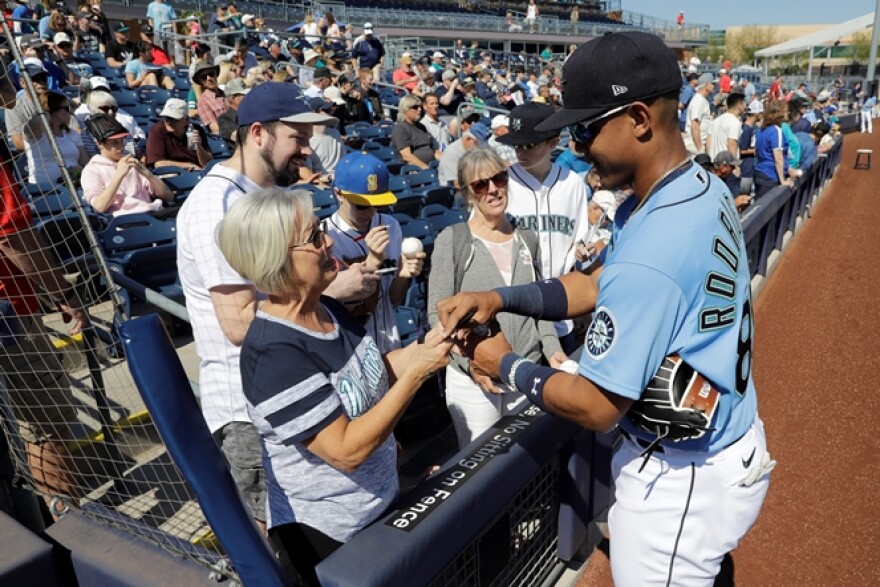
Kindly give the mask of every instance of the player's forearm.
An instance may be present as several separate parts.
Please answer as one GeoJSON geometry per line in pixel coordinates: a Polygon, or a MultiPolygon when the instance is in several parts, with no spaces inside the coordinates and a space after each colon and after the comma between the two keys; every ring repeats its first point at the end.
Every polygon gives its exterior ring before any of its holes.
{"type": "Polygon", "coordinates": [[[630,407],[632,401],[602,389],[583,376],[570,374],[528,361],[512,353],[508,353],[501,360],[500,375],[502,381],[514,387],[525,395],[530,401],[544,410],[600,433],[607,432],[615,426],[630,407]]]}
{"type": "Polygon", "coordinates": [[[582,315],[592,310],[595,305],[598,291],[593,276],[578,272],[572,272],[558,279],[550,279],[523,285],[495,289],[501,298],[502,310],[516,314],[554,321],[582,315]]]}

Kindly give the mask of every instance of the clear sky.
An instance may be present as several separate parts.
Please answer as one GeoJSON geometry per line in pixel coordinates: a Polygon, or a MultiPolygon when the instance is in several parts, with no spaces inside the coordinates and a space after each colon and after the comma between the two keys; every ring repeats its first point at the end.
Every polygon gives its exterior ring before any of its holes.
{"type": "Polygon", "coordinates": [[[831,2],[820,0],[621,0],[621,9],[674,21],[679,12],[684,10],[686,22],[708,24],[713,30],[726,28],[730,26],[757,25],[811,24],[837,24],[873,12],[876,6],[876,0],[838,0],[831,2]]]}

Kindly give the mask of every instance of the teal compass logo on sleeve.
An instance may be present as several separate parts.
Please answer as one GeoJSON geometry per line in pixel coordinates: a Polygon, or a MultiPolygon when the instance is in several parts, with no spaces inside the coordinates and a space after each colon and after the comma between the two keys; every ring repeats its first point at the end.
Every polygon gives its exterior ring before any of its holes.
{"type": "Polygon", "coordinates": [[[590,357],[595,360],[599,360],[603,358],[612,347],[614,343],[617,329],[615,320],[612,313],[606,307],[600,307],[596,311],[585,337],[585,347],[590,357]]]}

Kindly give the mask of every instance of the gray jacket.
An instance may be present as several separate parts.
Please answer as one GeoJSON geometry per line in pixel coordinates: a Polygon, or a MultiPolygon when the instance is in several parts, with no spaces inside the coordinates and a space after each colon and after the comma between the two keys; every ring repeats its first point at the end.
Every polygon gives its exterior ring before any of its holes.
{"type": "MultiPolygon", "coordinates": [[[[553,323],[507,313],[498,313],[497,319],[505,336],[510,343],[513,351],[534,361],[540,361],[542,354],[546,359],[561,349],[553,323]]],[[[428,285],[428,317],[432,327],[438,322],[436,303],[441,299],[455,294],[455,249],[462,249],[453,244],[454,227],[450,226],[443,230],[437,237],[431,259],[431,267],[428,285]]],[[[487,248],[480,240],[473,238],[473,248],[467,247],[470,259],[459,259],[458,263],[467,263],[461,282],[461,291],[483,291],[505,286],[502,276],[487,248]]],[[[517,235],[514,243],[511,285],[519,285],[534,282],[538,277],[535,268],[541,266],[539,257],[527,262],[530,254],[524,240],[517,235]]],[[[468,374],[468,360],[452,353],[450,362],[462,373],[468,374]]],[[[537,244],[537,236],[533,240],[537,244]]]]}

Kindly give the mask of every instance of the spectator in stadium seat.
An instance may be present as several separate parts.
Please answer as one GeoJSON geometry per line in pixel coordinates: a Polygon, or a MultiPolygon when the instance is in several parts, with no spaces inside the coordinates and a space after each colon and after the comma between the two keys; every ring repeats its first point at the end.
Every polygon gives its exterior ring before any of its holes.
{"type": "Polygon", "coordinates": [[[483,102],[487,106],[494,108],[500,108],[501,106],[496,93],[492,87],[492,71],[481,66],[476,66],[479,68],[476,73],[475,92],[475,96],[483,102]]]}
{"type": "MultiPolygon", "coordinates": [[[[355,121],[348,109],[348,104],[344,98],[340,87],[335,85],[331,85],[324,90],[323,98],[335,104],[333,116],[337,118],[339,122],[336,128],[340,133],[344,133],[347,126],[355,121]]],[[[350,88],[350,82],[348,85],[350,88]]]]}
{"type": "MultiPolygon", "coordinates": [[[[75,463],[67,450],[67,442],[73,439],[70,426],[79,423],[75,409],[77,401],[71,390],[71,384],[41,319],[35,286],[48,293],[66,321],[72,320],[70,334],[77,334],[87,322],[87,316],[75,291],[67,282],[50,255],[45,254],[46,246],[32,225],[31,210],[15,184],[12,155],[5,141],[0,141],[0,306],[0,328],[4,341],[0,348],[0,368],[3,374],[6,402],[12,409],[10,415],[20,421],[19,431],[25,443],[25,458],[37,490],[46,496],[47,505],[52,505],[55,496],[67,496],[74,504],[81,495],[76,483],[75,463]]],[[[8,114],[16,101],[16,88],[8,74],[9,66],[5,56],[0,61],[0,108],[8,114]]],[[[64,508],[67,504],[62,500],[59,505],[64,508]]],[[[50,511],[55,518],[60,512],[50,511]]]]}
{"type": "Polygon", "coordinates": [[[139,43],[136,47],[136,57],[125,64],[125,73],[127,84],[130,89],[135,89],[145,85],[160,86],[170,90],[174,88],[174,82],[172,78],[164,74],[164,67],[152,64],[152,57],[153,53],[151,44],[145,43],[139,43]]]}
{"type": "MultiPolygon", "coordinates": [[[[437,323],[436,302],[458,292],[455,290],[476,291],[509,285],[530,283],[540,278],[540,254],[535,233],[528,229],[514,228],[506,213],[507,201],[508,172],[504,163],[492,149],[480,148],[468,151],[459,161],[456,180],[472,211],[466,230],[468,246],[461,246],[462,227],[450,227],[441,232],[437,239],[432,257],[432,269],[428,285],[428,315],[432,325],[437,323]]],[[[459,448],[464,448],[503,416],[510,413],[526,398],[521,394],[510,390],[471,370],[468,361],[454,353],[446,370],[446,403],[455,428],[459,448]]],[[[524,353],[535,361],[547,359],[555,368],[568,358],[563,354],[552,323],[506,313],[499,316],[499,325],[516,353],[524,353]]]]}
{"type": "MultiPolygon", "coordinates": [[[[325,125],[315,124],[313,127],[313,136],[308,142],[313,154],[320,160],[321,167],[325,173],[332,175],[337,164],[346,153],[346,149],[344,141],[338,129],[332,125],[325,125]]],[[[325,106],[320,110],[334,117],[337,111],[332,107],[328,108],[325,106]]],[[[327,104],[334,104],[328,101],[327,104]]]]}
{"type": "Polygon", "coordinates": [[[818,153],[823,154],[828,152],[834,144],[834,140],[829,136],[830,126],[824,122],[814,124],[812,131],[812,134],[818,146],[818,153]]]}
{"type": "Polygon", "coordinates": [[[755,198],[759,198],[775,187],[781,185],[793,186],[792,180],[788,178],[788,144],[781,127],[787,116],[788,110],[788,104],[780,100],[774,100],[767,103],[763,116],[763,127],[756,138],[755,198]]]}
{"type": "Polygon", "coordinates": [[[153,28],[148,25],[141,26],[141,42],[149,45],[151,50],[152,57],[151,62],[153,65],[160,66],[173,70],[175,67],[174,58],[160,45],[155,42],[156,36],[153,28]]]}
{"type": "Polygon", "coordinates": [[[92,14],[89,12],[81,11],[76,14],[76,28],[74,31],[74,46],[73,48],[75,53],[88,52],[98,52],[103,53],[105,49],[102,39],[102,33],[99,25],[92,20],[92,14]]]}
{"type": "Polygon", "coordinates": [[[379,95],[373,87],[374,75],[373,70],[365,68],[358,71],[358,85],[353,87],[345,96],[349,109],[355,121],[361,121],[376,122],[380,120],[384,117],[384,112],[379,95]]]}
{"type": "Polygon", "coordinates": [[[188,70],[188,77],[191,79],[199,63],[204,62],[212,64],[214,63],[214,57],[213,57],[210,45],[203,43],[198,43],[193,49],[193,57],[188,70]]]}
{"type": "Polygon", "coordinates": [[[163,202],[173,202],[174,196],[169,187],[135,157],[125,152],[125,140],[129,135],[128,131],[111,116],[99,113],[86,121],[86,128],[99,146],[100,153],[90,159],[83,170],[81,181],[84,200],[100,213],[109,213],[115,216],[134,213],[148,213],[162,219],[175,217],[179,208],[163,208],[163,202]]]}
{"type": "Polygon", "coordinates": [[[352,65],[355,70],[369,69],[373,70],[373,74],[377,78],[381,77],[381,68],[384,62],[385,50],[383,45],[379,39],[375,37],[372,24],[368,22],[363,26],[363,34],[354,40],[351,52],[352,65]]]}
{"type": "Polygon", "coordinates": [[[201,62],[194,71],[192,79],[193,83],[201,86],[201,92],[197,104],[200,120],[212,134],[220,134],[218,117],[228,110],[229,106],[225,93],[220,88],[217,81],[219,73],[219,66],[205,62],[201,62]]]}
{"type": "Polygon", "coordinates": [[[411,93],[414,91],[419,81],[419,77],[413,68],[413,57],[408,53],[404,53],[399,60],[399,67],[392,73],[392,80],[394,85],[405,89],[411,93]]]}
{"type": "Polygon", "coordinates": [[[424,99],[428,95],[433,95],[437,87],[437,82],[433,71],[429,66],[421,73],[421,77],[416,87],[412,93],[417,96],[424,99]]]}
{"type": "Polygon", "coordinates": [[[398,494],[397,447],[392,429],[424,381],[446,364],[451,343],[438,340],[436,330],[428,334],[425,342],[384,354],[374,337],[338,303],[323,295],[340,270],[329,251],[334,242],[313,216],[311,198],[307,192],[265,188],[235,202],[219,225],[218,240],[230,266],[269,296],[258,305],[241,347],[241,382],[247,409],[262,442],[267,472],[269,537],[293,585],[319,586],[315,566],[384,513],[398,494]]]}
{"type": "Polygon", "coordinates": [[[80,62],[75,58],[72,48],[72,42],[69,36],[65,33],[57,33],[53,39],[53,45],[47,56],[49,60],[55,64],[62,72],[64,76],[64,82],[63,86],[72,85],[79,85],[80,81],[80,76],[74,70],[80,62]]]}
{"type": "Polygon", "coordinates": [[[327,88],[332,84],[332,75],[329,69],[325,67],[316,69],[314,73],[312,85],[307,88],[304,92],[304,95],[309,98],[323,97],[324,91],[327,88]]]}
{"type": "Polygon", "coordinates": [[[422,103],[424,114],[421,123],[437,144],[439,148],[442,152],[451,141],[448,124],[440,116],[439,98],[432,93],[428,93],[422,99],[422,103]]]}
{"type": "Polygon", "coordinates": [[[505,165],[509,166],[517,163],[516,150],[511,146],[498,142],[498,138],[505,135],[509,132],[509,118],[507,115],[499,114],[492,119],[490,128],[493,136],[489,139],[488,144],[499,156],[504,161],[505,165]]]}
{"type": "MultiPolygon", "coordinates": [[[[729,190],[735,201],[740,194],[741,181],[737,171],[741,165],[741,160],[729,151],[723,150],[716,154],[712,162],[713,164],[711,171],[725,183],[729,190]]],[[[736,201],[738,207],[740,202],[736,201]]]]}
{"type": "Polygon", "coordinates": [[[219,130],[218,134],[226,140],[233,142],[237,140],[237,132],[238,127],[237,112],[239,106],[245,95],[250,91],[244,84],[241,79],[235,79],[229,81],[226,85],[224,90],[229,108],[218,117],[217,122],[219,126],[219,130]]]}
{"type": "MultiPolygon", "coordinates": [[[[71,129],[72,110],[68,97],[60,92],[49,91],[40,95],[40,106],[48,114],[51,133],[61,153],[64,165],[75,180],[88,160],[88,156],[83,146],[79,132],[71,129]]],[[[49,185],[58,183],[62,176],[61,169],[57,161],[41,118],[35,113],[23,128],[24,145],[27,158],[29,171],[28,182],[32,184],[49,185]]]]}
{"type": "MultiPolygon", "coordinates": [[[[74,112],[79,128],[85,130],[87,120],[92,116],[100,114],[108,114],[115,117],[118,122],[124,127],[138,146],[141,153],[143,152],[143,144],[146,139],[146,134],[131,115],[119,108],[116,99],[110,92],[109,86],[105,78],[99,76],[95,76],[85,81],[89,85],[81,87],[81,104],[74,112]]],[[[98,154],[99,148],[89,132],[81,132],[82,141],[88,155],[92,156],[98,154]]]]}
{"type": "Polygon", "coordinates": [[[458,168],[459,162],[466,152],[481,146],[485,146],[491,134],[489,128],[479,122],[472,125],[462,133],[460,138],[450,144],[443,152],[439,160],[438,173],[438,180],[441,185],[455,184],[458,189],[462,187],[457,185],[458,177],[458,168]]]}
{"type": "Polygon", "coordinates": [[[187,129],[191,123],[188,114],[186,101],[175,98],[170,98],[159,114],[161,120],[152,126],[148,134],[146,154],[147,164],[153,167],[176,166],[190,171],[203,169],[213,158],[212,153],[205,147],[208,143],[207,136],[202,126],[194,126],[195,134],[198,138],[196,148],[190,150],[188,143],[187,129]]]}
{"type": "MultiPolygon", "coordinates": [[[[421,274],[425,253],[414,256],[401,255],[402,233],[399,224],[392,216],[378,212],[377,208],[394,204],[397,198],[388,191],[388,172],[385,164],[374,156],[364,152],[355,152],[345,156],[336,166],[333,188],[339,202],[339,208],[323,225],[333,241],[333,255],[345,268],[355,263],[364,263],[367,270],[374,271],[384,267],[397,269],[382,275],[373,294],[369,298],[357,300],[350,308],[353,314],[362,318],[367,331],[374,339],[381,353],[388,352],[402,346],[393,307],[402,303],[411,280],[421,274]]],[[[329,294],[341,301],[346,301],[335,294],[329,294]]]]}
{"type": "Polygon", "coordinates": [[[441,85],[435,89],[434,93],[438,96],[440,106],[444,111],[447,116],[456,116],[458,107],[464,100],[464,96],[460,90],[460,80],[454,71],[450,70],[445,70],[441,75],[441,85]]]}
{"type": "MultiPolygon", "coordinates": [[[[22,39],[21,46],[25,60],[25,65],[32,63],[41,65],[47,71],[48,77],[48,89],[53,90],[58,90],[68,85],[67,77],[60,67],[54,63],[51,57],[47,52],[48,45],[36,35],[33,35],[22,39]]],[[[17,62],[13,62],[11,70],[13,83],[19,83],[19,66],[17,62]]]]}
{"type": "MultiPolygon", "coordinates": [[[[28,92],[25,78],[21,76],[19,80],[20,87],[24,90],[12,109],[5,112],[5,124],[8,137],[19,152],[24,152],[25,146],[22,130],[27,123],[37,111],[28,92]]],[[[48,91],[48,73],[44,67],[35,63],[26,63],[25,65],[28,76],[31,80],[38,97],[48,91]]]]}
{"type": "Polygon", "coordinates": [[[441,153],[440,146],[420,121],[422,117],[422,102],[417,96],[407,95],[402,98],[398,105],[398,118],[391,134],[392,143],[400,156],[407,163],[427,170],[430,162],[436,159],[440,159],[441,153]]]}
{"type": "Polygon", "coordinates": [[[242,37],[237,37],[233,44],[235,48],[226,55],[226,59],[230,60],[240,68],[242,77],[247,75],[251,68],[258,66],[258,61],[255,54],[248,50],[247,40],[242,37]]]}

